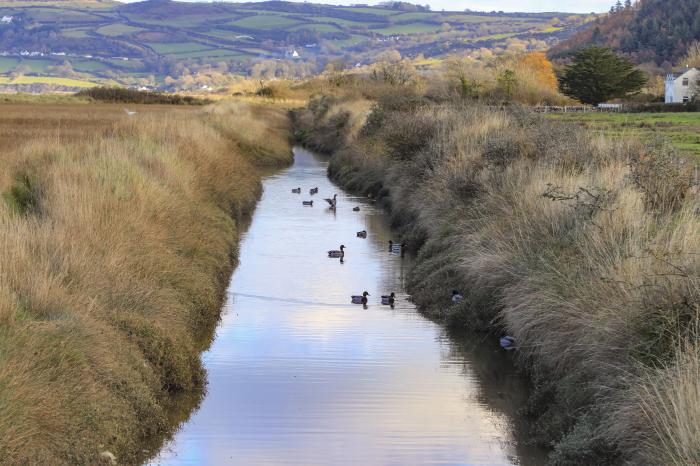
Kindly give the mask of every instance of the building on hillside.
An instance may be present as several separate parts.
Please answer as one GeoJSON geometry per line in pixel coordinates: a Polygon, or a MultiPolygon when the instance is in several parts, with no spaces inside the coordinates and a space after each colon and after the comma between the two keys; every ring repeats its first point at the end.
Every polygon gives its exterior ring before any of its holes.
{"type": "Polygon", "coordinates": [[[696,68],[689,68],[681,75],[668,74],[666,78],[666,82],[665,103],[686,103],[692,101],[696,96],[700,96],[700,71],[696,68]]]}

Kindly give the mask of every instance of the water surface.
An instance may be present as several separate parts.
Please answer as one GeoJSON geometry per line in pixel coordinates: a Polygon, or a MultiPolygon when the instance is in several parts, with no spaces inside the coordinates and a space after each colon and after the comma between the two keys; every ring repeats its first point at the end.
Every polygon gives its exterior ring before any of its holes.
{"type": "Polygon", "coordinates": [[[388,253],[391,232],[381,211],[363,199],[352,198],[333,186],[326,176],[326,163],[303,149],[296,149],[294,166],[264,180],[264,192],[249,229],[242,239],[239,265],[232,278],[227,303],[213,345],[203,356],[208,375],[208,390],[200,406],[151,464],[165,465],[468,465],[539,464],[542,456],[519,441],[517,413],[525,397],[522,381],[512,373],[506,357],[492,341],[475,341],[474,337],[449,337],[441,327],[420,316],[404,291],[404,277],[412,259],[388,253]],[[327,258],[326,251],[342,244],[347,247],[344,262],[327,258]],[[349,304],[351,294],[371,293],[368,308],[349,304]],[[380,305],[380,294],[397,293],[396,308],[380,305]],[[323,198],[339,193],[337,213],[328,210],[323,198]],[[368,230],[367,240],[355,237],[358,230],[368,230]],[[320,194],[312,197],[308,194],[310,187],[320,187],[320,194]],[[302,200],[314,199],[314,207],[302,207],[302,200]],[[295,187],[302,187],[302,195],[290,193],[295,187]]]}

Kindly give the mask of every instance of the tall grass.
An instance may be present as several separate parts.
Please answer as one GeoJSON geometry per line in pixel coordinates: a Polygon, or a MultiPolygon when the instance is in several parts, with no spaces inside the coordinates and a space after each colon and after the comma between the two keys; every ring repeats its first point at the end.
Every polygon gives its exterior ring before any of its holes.
{"type": "Polygon", "coordinates": [[[562,124],[553,124],[521,110],[495,111],[464,103],[434,103],[422,96],[400,93],[381,97],[359,133],[346,127],[349,120],[335,122],[328,109],[344,105],[342,97],[313,101],[306,113],[296,115],[297,132],[307,143],[333,153],[329,173],[342,184],[379,199],[390,209],[393,222],[419,256],[408,282],[415,300],[427,314],[452,326],[513,334],[519,345],[518,357],[536,383],[529,412],[536,418],[533,439],[555,446],[551,457],[553,464],[595,464],[623,460],[638,464],[687,463],[697,449],[700,379],[693,378],[698,352],[688,350],[696,340],[700,300],[700,198],[697,182],[697,166],[662,142],[644,145],[636,141],[611,141],[562,124]],[[466,299],[456,306],[450,302],[450,289],[461,289],[466,299]],[[325,134],[332,125],[341,136],[329,145],[325,134]]]}
{"type": "Polygon", "coordinates": [[[167,413],[171,393],[203,388],[204,375],[199,356],[218,319],[223,294],[235,257],[235,248],[242,219],[252,210],[260,191],[258,162],[267,162],[260,154],[290,161],[290,148],[275,137],[257,141],[258,155],[251,156],[239,148],[244,137],[235,130],[222,131],[231,124],[215,108],[203,112],[142,114],[106,125],[99,131],[66,141],[50,135],[5,151],[1,156],[5,170],[0,187],[0,323],[0,454],[3,464],[98,464],[104,451],[112,452],[123,465],[139,461],[144,440],[164,433],[168,428],[167,413]]]}

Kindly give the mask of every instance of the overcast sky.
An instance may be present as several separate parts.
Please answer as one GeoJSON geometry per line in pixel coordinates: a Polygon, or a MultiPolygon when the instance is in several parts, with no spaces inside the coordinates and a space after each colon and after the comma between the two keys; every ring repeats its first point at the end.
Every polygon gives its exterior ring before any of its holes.
{"type": "MultiPolygon", "coordinates": [[[[480,11],[521,11],[536,12],[551,11],[584,13],[608,11],[614,0],[408,0],[412,3],[429,4],[433,10],[449,10],[460,11],[467,8],[480,11]]],[[[312,3],[319,3],[348,5],[360,3],[367,4],[381,3],[377,0],[312,0],[312,3]]],[[[193,1],[208,1],[206,0],[189,0],[193,1]]],[[[135,0],[125,0],[130,2],[135,0]]]]}

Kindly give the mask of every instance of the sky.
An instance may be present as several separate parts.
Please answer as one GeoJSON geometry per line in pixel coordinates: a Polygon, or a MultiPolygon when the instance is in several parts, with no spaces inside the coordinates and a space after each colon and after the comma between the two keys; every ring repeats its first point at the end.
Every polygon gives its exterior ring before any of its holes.
{"type": "MultiPolygon", "coordinates": [[[[424,4],[429,4],[433,10],[447,10],[460,11],[468,8],[479,11],[521,11],[534,12],[553,11],[578,13],[607,12],[615,0],[408,0],[413,3],[424,4]]],[[[320,3],[350,5],[360,3],[375,4],[380,2],[376,0],[310,0],[314,3],[320,3]]]]}

